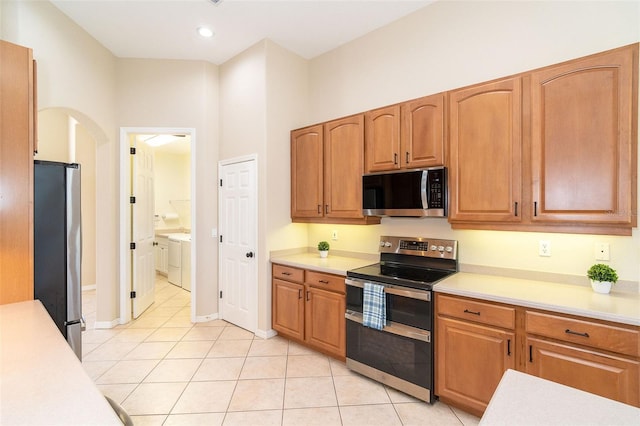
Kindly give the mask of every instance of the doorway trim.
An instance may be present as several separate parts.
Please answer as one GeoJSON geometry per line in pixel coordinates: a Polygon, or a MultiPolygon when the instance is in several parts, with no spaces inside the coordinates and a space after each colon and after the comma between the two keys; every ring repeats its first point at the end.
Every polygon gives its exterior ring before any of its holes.
{"type": "Polygon", "coordinates": [[[197,296],[197,289],[195,284],[196,270],[197,225],[196,220],[196,151],[196,128],[141,127],[121,127],[119,147],[120,157],[119,218],[119,261],[120,271],[119,276],[120,280],[119,293],[119,324],[125,324],[131,321],[130,277],[132,268],[129,247],[130,239],[129,232],[131,228],[131,220],[129,212],[129,187],[131,179],[129,152],[129,139],[132,134],[189,134],[191,139],[191,152],[190,156],[191,166],[190,182],[191,198],[191,245],[192,249],[191,262],[191,292],[190,313],[191,321],[195,322],[195,311],[197,296]]]}

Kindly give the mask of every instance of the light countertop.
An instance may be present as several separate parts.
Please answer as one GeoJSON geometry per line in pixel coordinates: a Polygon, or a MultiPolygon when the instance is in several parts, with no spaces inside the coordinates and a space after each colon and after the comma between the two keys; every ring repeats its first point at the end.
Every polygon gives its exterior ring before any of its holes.
{"type": "Polygon", "coordinates": [[[560,426],[573,425],[614,425],[619,426],[640,424],[640,409],[635,407],[523,373],[508,369],[504,374],[480,422],[482,426],[509,425],[556,425],[560,426]]]}
{"type": "Polygon", "coordinates": [[[490,275],[486,275],[462,272],[458,272],[434,285],[434,291],[442,293],[457,295],[551,311],[632,325],[640,326],[640,294],[615,292],[615,287],[610,294],[599,294],[594,292],[590,286],[563,284],[490,275]]]}
{"type": "Polygon", "coordinates": [[[5,425],[123,425],[120,421],[104,397],[84,370],[80,362],[39,300],[0,305],[0,424],[5,425]]]}
{"type": "Polygon", "coordinates": [[[301,253],[277,256],[271,256],[271,262],[283,265],[318,271],[328,273],[346,276],[346,271],[365,266],[378,262],[377,256],[369,258],[358,258],[339,255],[334,255],[330,253],[327,258],[321,258],[318,252],[307,252],[301,253]]]}

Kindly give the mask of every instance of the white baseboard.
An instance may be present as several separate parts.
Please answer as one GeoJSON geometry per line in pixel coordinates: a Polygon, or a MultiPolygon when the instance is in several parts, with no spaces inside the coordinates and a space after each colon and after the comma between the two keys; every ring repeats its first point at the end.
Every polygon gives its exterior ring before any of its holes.
{"type": "Polygon", "coordinates": [[[219,314],[217,313],[215,313],[213,314],[201,316],[196,316],[195,318],[195,322],[197,323],[202,322],[206,322],[214,320],[219,319],[219,314]]]}
{"type": "Polygon", "coordinates": [[[115,327],[120,324],[120,322],[119,318],[117,318],[111,321],[96,321],[94,324],[94,329],[110,329],[115,327]]]}
{"type": "Polygon", "coordinates": [[[262,330],[258,329],[254,334],[258,337],[262,338],[263,339],[268,339],[276,336],[277,332],[276,331],[272,329],[266,330],[262,330]]]}

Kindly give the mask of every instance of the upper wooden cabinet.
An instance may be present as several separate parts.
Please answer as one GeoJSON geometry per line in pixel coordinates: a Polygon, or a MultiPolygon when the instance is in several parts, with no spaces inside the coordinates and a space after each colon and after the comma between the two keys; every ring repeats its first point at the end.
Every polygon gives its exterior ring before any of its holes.
{"type": "Polygon", "coordinates": [[[514,230],[629,235],[636,224],[637,196],[637,106],[638,44],[552,66],[508,79],[449,92],[450,167],[449,172],[450,204],[450,222],[454,228],[514,230]]]}
{"type": "Polygon", "coordinates": [[[0,212],[0,304],[19,302],[33,299],[34,292],[33,283],[33,156],[36,131],[35,125],[36,115],[34,62],[31,49],[9,43],[0,40],[0,150],[0,197],[2,205],[0,212]]]}
{"type": "Polygon", "coordinates": [[[636,195],[636,171],[637,153],[632,142],[637,140],[637,130],[633,124],[637,119],[637,87],[634,83],[638,74],[637,62],[638,46],[636,45],[535,71],[531,76],[531,118],[533,214],[532,222],[563,222],[635,226],[636,195]]]}
{"type": "Polygon", "coordinates": [[[450,196],[450,222],[465,221],[476,221],[521,222],[522,177],[522,129],[521,124],[522,86],[520,78],[511,78],[504,80],[454,91],[449,94],[450,146],[449,184],[450,196]]]}
{"type": "Polygon", "coordinates": [[[292,131],[291,136],[291,214],[293,222],[344,223],[380,223],[380,218],[362,216],[362,175],[364,171],[364,117],[360,114],[292,131]]]}
{"type": "Polygon", "coordinates": [[[407,102],[378,109],[365,113],[365,129],[366,169],[367,173],[382,171],[390,171],[405,168],[420,168],[440,165],[444,165],[444,94],[437,94],[407,102]]]}

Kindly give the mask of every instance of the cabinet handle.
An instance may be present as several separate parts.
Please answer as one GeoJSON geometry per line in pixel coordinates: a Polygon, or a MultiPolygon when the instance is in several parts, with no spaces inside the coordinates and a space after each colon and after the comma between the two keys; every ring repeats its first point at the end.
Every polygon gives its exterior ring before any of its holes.
{"type": "Polygon", "coordinates": [[[329,281],[325,280],[319,280],[319,283],[325,284],[329,284],[329,281]]]}
{"type": "Polygon", "coordinates": [[[329,212],[329,206],[327,203],[325,206],[325,214],[328,214],[329,212]]]}
{"type": "Polygon", "coordinates": [[[394,153],[394,165],[397,165],[398,163],[398,154],[396,153],[394,153]]]}
{"type": "Polygon", "coordinates": [[[317,212],[318,214],[322,214],[321,207],[321,205],[318,205],[317,208],[317,212]]]}
{"type": "Polygon", "coordinates": [[[280,274],[287,276],[289,276],[293,274],[289,272],[288,272],[283,272],[280,274]]]}
{"type": "Polygon", "coordinates": [[[409,160],[410,162],[409,157],[410,153],[407,151],[405,156],[405,160],[406,164],[409,164],[409,160]]]}
{"type": "Polygon", "coordinates": [[[529,345],[529,362],[533,363],[533,355],[532,357],[533,352],[532,345],[529,345]]]}
{"type": "Polygon", "coordinates": [[[510,356],[511,356],[511,339],[508,339],[507,342],[507,355],[510,356]]]}
{"type": "Polygon", "coordinates": [[[586,332],[580,333],[582,332],[576,332],[569,329],[566,329],[565,332],[566,334],[570,334],[579,336],[588,338],[590,337],[588,333],[586,332]]]}
{"type": "Polygon", "coordinates": [[[302,299],[302,289],[299,289],[299,299],[302,299]]]}
{"type": "Polygon", "coordinates": [[[518,202],[515,202],[515,217],[518,217],[518,202]]]}
{"type": "Polygon", "coordinates": [[[464,313],[467,313],[475,315],[480,316],[480,311],[474,312],[476,311],[471,311],[467,309],[466,310],[465,308],[464,313]]]}
{"type": "Polygon", "coordinates": [[[310,299],[310,291],[306,291],[306,300],[309,301],[310,299]]]}
{"type": "Polygon", "coordinates": [[[534,202],[534,216],[537,216],[537,202],[538,201],[534,202]]]}

